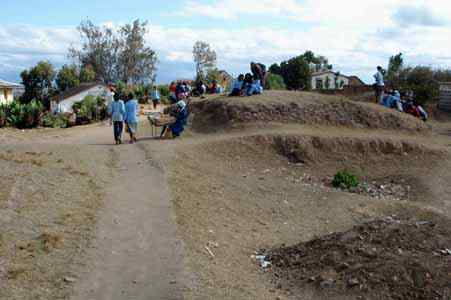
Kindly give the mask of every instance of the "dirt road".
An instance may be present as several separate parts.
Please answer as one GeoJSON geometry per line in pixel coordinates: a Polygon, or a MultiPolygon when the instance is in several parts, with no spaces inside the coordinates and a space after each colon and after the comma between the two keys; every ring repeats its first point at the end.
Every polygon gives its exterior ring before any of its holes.
{"type": "Polygon", "coordinates": [[[114,179],[105,186],[106,195],[103,208],[100,212],[99,220],[96,230],[96,238],[92,247],[88,251],[88,267],[78,275],[79,280],[75,287],[73,300],[130,299],[181,299],[182,244],[176,237],[176,229],[167,185],[162,171],[152,163],[152,159],[146,156],[139,144],[133,145],[111,146],[111,128],[106,126],[92,128],[66,138],[65,142],[86,144],[96,148],[100,151],[112,151],[116,162],[114,179]]]}

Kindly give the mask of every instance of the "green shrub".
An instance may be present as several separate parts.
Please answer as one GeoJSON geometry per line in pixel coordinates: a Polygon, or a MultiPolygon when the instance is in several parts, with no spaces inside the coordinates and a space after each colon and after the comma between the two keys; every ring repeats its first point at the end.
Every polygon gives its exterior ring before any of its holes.
{"type": "Polygon", "coordinates": [[[332,182],[332,185],[336,188],[350,189],[351,188],[356,187],[359,185],[359,181],[357,177],[351,173],[346,171],[341,171],[336,174],[332,182]]]}
{"type": "Polygon", "coordinates": [[[167,85],[160,85],[159,84],[158,89],[162,98],[163,97],[169,98],[170,93],[169,86],[167,85]]]}
{"type": "Polygon", "coordinates": [[[67,128],[69,123],[69,121],[67,117],[63,115],[53,115],[52,113],[48,113],[43,116],[42,121],[42,126],[46,127],[55,128],[67,128]]]}
{"type": "Polygon", "coordinates": [[[7,112],[8,106],[6,105],[0,104],[0,128],[6,126],[7,120],[7,112]]]}
{"type": "Polygon", "coordinates": [[[30,128],[37,127],[40,123],[42,115],[44,108],[42,103],[33,99],[30,103],[26,104],[22,104],[17,101],[12,102],[6,109],[6,116],[7,124],[14,127],[22,129],[23,128],[30,128]]]}
{"type": "Polygon", "coordinates": [[[102,97],[95,97],[90,95],[85,97],[82,101],[73,105],[73,109],[77,116],[77,123],[85,124],[91,122],[95,120],[102,120],[106,118],[107,112],[106,114],[107,109],[105,101],[102,97]]]}
{"type": "Polygon", "coordinates": [[[286,89],[286,85],[285,84],[282,76],[275,74],[269,73],[266,80],[265,89],[270,90],[284,90],[286,89]]]}

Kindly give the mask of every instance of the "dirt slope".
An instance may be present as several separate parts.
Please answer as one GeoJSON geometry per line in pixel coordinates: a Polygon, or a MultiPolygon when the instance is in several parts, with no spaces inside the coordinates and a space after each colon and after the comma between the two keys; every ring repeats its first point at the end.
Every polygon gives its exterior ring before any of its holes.
{"type": "Polygon", "coordinates": [[[414,132],[421,131],[428,131],[428,127],[418,119],[402,113],[373,104],[368,103],[351,101],[341,96],[331,96],[314,93],[281,91],[267,91],[262,95],[250,97],[221,97],[208,100],[196,101],[192,102],[192,110],[195,114],[193,124],[195,130],[204,131],[225,128],[253,122],[292,122],[304,124],[310,124],[340,126],[359,128],[402,130],[414,132]]]}

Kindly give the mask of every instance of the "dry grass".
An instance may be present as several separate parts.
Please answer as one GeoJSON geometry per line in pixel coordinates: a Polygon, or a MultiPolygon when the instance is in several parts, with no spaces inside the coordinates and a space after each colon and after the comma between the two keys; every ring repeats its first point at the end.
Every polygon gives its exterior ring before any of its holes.
{"type": "Polygon", "coordinates": [[[2,170],[2,186],[0,190],[0,280],[1,284],[0,299],[16,300],[39,299],[66,299],[70,293],[71,287],[62,279],[71,274],[73,266],[79,263],[83,252],[92,236],[97,210],[101,205],[102,196],[100,187],[110,174],[109,157],[81,147],[26,144],[10,144],[0,148],[0,166],[2,170]]]}

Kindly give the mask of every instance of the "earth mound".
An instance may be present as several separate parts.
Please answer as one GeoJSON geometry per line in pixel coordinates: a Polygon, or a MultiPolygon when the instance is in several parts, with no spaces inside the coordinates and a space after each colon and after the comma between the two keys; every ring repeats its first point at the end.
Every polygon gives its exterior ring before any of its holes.
{"type": "Polygon", "coordinates": [[[386,219],[374,221],[358,226],[346,232],[333,234],[291,247],[284,247],[270,251],[267,259],[272,263],[272,272],[275,283],[279,288],[294,292],[298,289],[310,287],[316,288],[318,293],[342,299],[449,299],[451,293],[449,266],[451,262],[451,221],[436,216],[426,220],[396,220],[390,217],[386,219]]]}
{"type": "Polygon", "coordinates": [[[358,128],[401,130],[414,132],[427,131],[428,127],[421,121],[408,115],[373,104],[351,101],[344,97],[325,95],[315,93],[282,91],[267,91],[262,95],[250,97],[222,97],[192,102],[191,107],[194,114],[193,128],[200,131],[228,128],[237,125],[255,122],[278,122],[320,125],[343,126],[358,128]]]}

